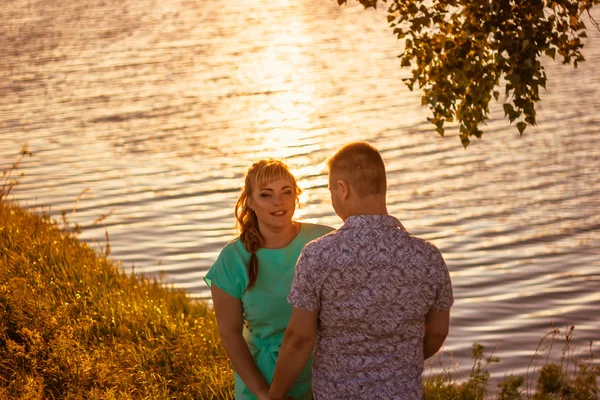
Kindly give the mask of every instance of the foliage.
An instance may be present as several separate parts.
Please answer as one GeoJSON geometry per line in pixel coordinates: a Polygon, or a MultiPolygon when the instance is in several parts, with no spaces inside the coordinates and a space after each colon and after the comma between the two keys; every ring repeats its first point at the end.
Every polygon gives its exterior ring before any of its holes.
{"type": "MultiPolygon", "coordinates": [[[[19,158],[13,163],[11,167],[2,171],[2,183],[0,186],[0,200],[8,198],[9,195],[13,187],[18,184],[19,180],[13,177],[13,172],[19,168],[20,164],[25,156],[32,156],[32,153],[29,151],[27,143],[22,146],[19,158]]],[[[24,174],[22,172],[21,176],[24,174]]]]}
{"type": "Polygon", "coordinates": [[[488,391],[490,375],[487,369],[490,364],[499,362],[498,357],[494,357],[493,353],[489,356],[485,356],[485,347],[476,342],[472,348],[473,366],[468,378],[462,382],[455,380],[447,369],[443,368],[441,373],[431,373],[424,381],[425,396],[427,400],[481,400],[494,397],[498,400],[521,400],[525,399],[540,400],[586,400],[597,399],[600,393],[597,378],[600,373],[600,367],[593,364],[593,352],[590,344],[587,356],[582,354],[572,366],[573,374],[569,371],[570,363],[575,358],[572,353],[571,344],[574,327],[570,326],[562,333],[554,327],[541,339],[532,359],[532,363],[542,356],[546,357],[538,372],[536,368],[527,371],[527,381],[537,375],[537,384],[535,388],[523,388],[526,381],[525,377],[509,375],[497,384],[499,390],[492,396],[488,391]],[[564,340],[560,364],[549,362],[554,343],[560,339],[564,340]]]}
{"type": "Polygon", "coordinates": [[[498,384],[499,390],[497,397],[498,400],[519,400],[523,399],[523,397],[520,388],[524,382],[524,378],[521,376],[516,377],[512,375],[506,377],[503,381],[498,384]]]}
{"type": "Polygon", "coordinates": [[[159,282],[125,274],[122,269],[44,215],[39,216],[15,205],[0,200],[0,395],[0,399],[42,399],[71,398],[116,399],[199,399],[233,398],[233,376],[225,353],[221,346],[213,312],[203,303],[192,300],[183,291],[167,288],[159,282]]]}
{"type": "Polygon", "coordinates": [[[565,399],[577,400],[597,399],[600,392],[596,382],[596,376],[598,373],[594,368],[587,365],[580,365],[572,381],[560,365],[551,363],[544,365],[541,369],[538,381],[536,394],[532,398],[536,400],[565,399]]]}
{"type": "MultiPolygon", "coordinates": [[[[445,122],[458,122],[462,146],[468,146],[471,136],[481,138],[483,132],[479,127],[489,119],[489,104],[492,98],[500,99],[500,86],[504,86],[504,112],[510,123],[518,121],[516,125],[521,136],[527,125],[536,125],[535,102],[540,101],[539,88],[545,88],[547,77],[541,61],[543,54],[555,59],[557,53],[565,64],[573,63],[575,68],[584,58],[581,51],[586,34],[583,16],[587,14],[592,23],[599,28],[588,12],[593,5],[600,4],[600,0],[391,0],[388,9],[388,21],[399,39],[405,39],[405,51],[400,56],[402,67],[412,67],[412,77],[404,80],[411,91],[416,83],[422,89],[422,105],[428,105],[432,113],[431,123],[435,125],[438,133],[443,136],[445,122]]],[[[366,7],[376,7],[377,0],[358,0],[366,7]]],[[[338,0],[339,5],[348,0],[338,0]]]]}
{"type": "Polygon", "coordinates": [[[533,399],[538,400],[565,399],[574,400],[597,399],[600,393],[600,389],[597,384],[597,376],[600,375],[600,367],[592,364],[593,360],[592,343],[589,344],[589,351],[590,357],[586,363],[576,362],[572,365],[572,376],[569,375],[569,368],[573,357],[571,345],[574,330],[575,326],[568,326],[562,335],[559,329],[554,328],[541,340],[534,358],[538,357],[539,349],[543,348],[549,355],[552,351],[553,346],[558,337],[564,338],[564,343],[560,360],[560,364],[549,362],[549,358],[547,355],[545,363],[541,368],[538,377],[536,390],[533,399]]]}
{"type": "Polygon", "coordinates": [[[447,370],[440,374],[435,374],[424,380],[425,397],[429,400],[447,400],[451,399],[472,400],[483,399],[486,395],[490,377],[487,368],[489,364],[499,362],[498,358],[492,355],[488,357],[484,357],[485,346],[475,342],[472,347],[472,352],[473,366],[467,380],[461,383],[456,382],[447,370]]]}

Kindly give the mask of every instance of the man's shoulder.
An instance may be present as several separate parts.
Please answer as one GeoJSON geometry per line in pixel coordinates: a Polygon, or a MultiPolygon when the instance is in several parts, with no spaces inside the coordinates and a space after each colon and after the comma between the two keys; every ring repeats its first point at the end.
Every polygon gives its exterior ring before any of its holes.
{"type": "Polygon", "coordinates": [[[440,261],[444,261],[440,251],[437,246],[428,240],[421,237],[416,236],[410,233],[406,232],[408,244],[415,254],[417,254],[422,257],[431,261],[439,262],[440,261]]]}
{"type": "Polygon", "coordinates": [[[308,252],[312,254],[316,254],[334,246],[340,241],[340,230],[330,230],[323,235],[313,240],[306,244],[304,248],[304,253],[308,252]]]}
{"type": "Polygon", "coordinates": [[[439,252],[439,249],[433,243],[426,239],[418,236],[416,236],[411,233],[407,232],[407,237],[411,244],[415,247],[422,248],[420,249],[432,251],[439,252]]]}

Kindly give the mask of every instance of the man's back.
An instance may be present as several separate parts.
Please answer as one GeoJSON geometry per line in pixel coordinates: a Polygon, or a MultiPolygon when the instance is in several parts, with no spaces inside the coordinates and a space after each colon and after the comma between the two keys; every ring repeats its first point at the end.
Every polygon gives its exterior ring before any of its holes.
{"type": "Polygon", "coordinates": [[[423,339],[425,316],[429,311],[446,311],[453,303],[452,290],[447,268],[438,250],[433,245],[406,232],[398,220],[388,215],[363,215],[349,217],[340,229],[306,246],[298,262],[297,271],[289,298],[290,303],[299,308],[319,311],[319,323],[313,370],[313,390],[316,400],[339,399],[416,399],[422,397],[423,339]]]}

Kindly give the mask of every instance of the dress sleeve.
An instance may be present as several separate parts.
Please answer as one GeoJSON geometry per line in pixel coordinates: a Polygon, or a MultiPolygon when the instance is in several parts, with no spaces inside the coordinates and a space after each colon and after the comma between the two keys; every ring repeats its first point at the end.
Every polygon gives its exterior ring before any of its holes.
{"type": "Polygon", "coordinates": [[[288,302],[293,306],[302,309],[312,311],[318,311],[320,308],[320,292],[315,279],[315,267],[319,264],[315,262],[315,256],[311,251],[311,245],[309,244],[303,249],[297,262],[293,280],[290,292],[288,296],[288,302]]]}
{"type": "Polygon", "coordinates": [[[439,265],[440,283],[437,289],[435,302],[431,310],[437,312],[446,311],[450,309],[454,303],[453,292],[451,281],[448,269],[446,264],[443,259],[440,253],[439,255],[439,265]]]}
{"type": "Polygon", "coordinates": [[[245,288],[244,281],[243,271],[241,267],[245,267],[239,262],[235,262],[230,258],[226,257],[225,253],[227,249],[224,249],[221,253],[216,261],[206,275],[204,279],[208,286],[212,287],[213,284],[235,298],[241,298],[243,292],[245,288]]]}

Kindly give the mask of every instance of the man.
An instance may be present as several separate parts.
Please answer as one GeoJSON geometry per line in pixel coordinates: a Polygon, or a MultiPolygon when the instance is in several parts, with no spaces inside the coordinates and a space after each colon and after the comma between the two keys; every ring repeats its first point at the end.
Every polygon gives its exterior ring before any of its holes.
{"type": "Polygon", "coordinates": [[[270,392],[271,399],[283,399],[307,361],[314,346],[313,377],[314,400],[423,399],[422,374],[425,360],[440,349],[448,333],[450,308],[453,303],[452,287],[447,267],[439,251],[433,244],[409,234],[397,219],[387,214],[386,199],[386,176],[384,163],[378,151],[367,143],[359,142],[343,146],[328,162],[331,199],[334,210],[345,223],[341,228],[306,245],[298,261],[291,291],[287,299],[293,306],[292,316],[281,347],[270,392]]]}

